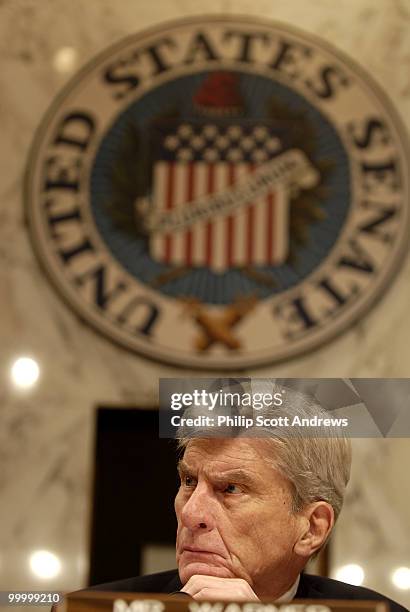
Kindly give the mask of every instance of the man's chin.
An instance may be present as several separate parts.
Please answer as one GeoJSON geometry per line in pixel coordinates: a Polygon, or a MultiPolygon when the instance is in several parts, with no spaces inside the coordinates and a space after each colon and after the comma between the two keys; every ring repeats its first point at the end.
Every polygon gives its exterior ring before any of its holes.
{"type": "Polygon", "coordinates": [[[191,577],[195,575],[204,575],[217,577],[222,578],[233,578],[235,577],[232,573],[228,568],[216,566],[202,562],[194,562],[186,564],[179,568],[179,573],[182,584],[186,584],[191,577]]]}

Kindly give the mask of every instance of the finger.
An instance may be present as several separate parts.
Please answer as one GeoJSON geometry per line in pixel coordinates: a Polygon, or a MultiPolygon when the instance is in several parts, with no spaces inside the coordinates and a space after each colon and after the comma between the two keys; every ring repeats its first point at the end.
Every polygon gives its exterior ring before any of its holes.
{"type": "Polygon", "coordinates": [[[237,601],[253,601],[258,599],[253,591],[242,592],[236,589],[230,590],[232,589],[220,588],[205,587],[193,595],[194,600],[216,600],[220,601],[222,600],[237,601]]]}
{"type": "Polygon", "coordinates": [[[192,595],[196,592],[205,587],[209,587],[222,588],[229,582],[237,579],[229,579],[216,577],[212,576],[202,575],[193,575],[184,586],[182,589],[192,595]]]}
{"type": "Polygon", "coordinates": [[[206,585],[216,585],[222,587],[225,585],[239,585],[250,586],[244,579],[240,578],[229,578],[214,576],[203,574],[197,574],[192,576],[186,584],[198,584],[200,583],[206,585]]]}
{"type": "Polygon", "coordinates": [[[208,596],[214,598],[221,598],[227,600],[254,601],[258,599],[252,588],[244,579],[238,578],[222,578],[204,575],[193,575],[183,588],[185,592],[189,593],[194,598],[199,598],[203,599],[208,596]],[[206,595],[203,594],[206,588],[206,595]]]}
{"type": "Polygon", "coordinates": [[[209,587],[204,587],[192,596],[196,600],[223,600],[230,599],[227,594],[226,590],[209,587]]]}

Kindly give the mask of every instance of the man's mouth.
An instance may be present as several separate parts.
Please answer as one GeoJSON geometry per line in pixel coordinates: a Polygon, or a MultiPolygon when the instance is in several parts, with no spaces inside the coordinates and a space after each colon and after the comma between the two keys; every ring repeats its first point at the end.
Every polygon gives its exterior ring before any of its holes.
{"type": "Polygon", "coordinates": [[[188,546],[184,546],[181,552],[184,553],[191,554],[197,556],[204,556],[208,555],[216,556],[214,555],[221,557],[222,555],[218,552],[217,551],[198,548],[188,546]]]}

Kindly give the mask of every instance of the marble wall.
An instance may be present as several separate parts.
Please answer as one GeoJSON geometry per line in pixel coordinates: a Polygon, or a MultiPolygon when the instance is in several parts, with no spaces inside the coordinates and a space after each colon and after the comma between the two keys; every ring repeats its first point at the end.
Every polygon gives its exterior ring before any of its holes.
{"type": "MultiPolygon", "coordinates": [[[[0,589],[39,587],[30,571],[27,558],[33,549],[51,549],[64,560],[61,576],[48,586],[71,590],[83,585],[86,578],[95,408],[99,403],[119,405],[156,405],[158,376],[181,376],[181,370],[159,365],[121,350],[80,322],[49,285],[34,256],[25,225],[23,209],[23,178],[30,142],[45,110],[70,75],[101,50],[123,36],[168,19],[207,12],[257,15],[280,20],[316,34],[348,54],[369,71],[388,94],[406,125],[410,129],[410,0],[209,0],[203,2],[188,0],[118,0],[3,0],[0,4],[0,98],[1,117],[0,160],[0,296],[0,589]],[[18,391],[10,384],[9,369],[14,359],[21,354],[34,356],[41,365],[40,381],[32,390],[18,391]],[[62,47],[72,47],[73,64],[57,55],[62,47]]],[[[410,565],[410,489],[403,465],[409,465],[410,444],[409,440],[367,441],[358,444],[352,485],[333,546],[333,565],[359,561],[367,569],[365,583],[410,606],[409,591],[399,591],[390,584],[389,572],[397,565],[410,565]]],[[[336,340],[318,350],[290,362],[247,372],[252,375],[286,377],[407,377],[410,370],[410,261],[408,257],[387,293],[365,318],[336,340]]]]}

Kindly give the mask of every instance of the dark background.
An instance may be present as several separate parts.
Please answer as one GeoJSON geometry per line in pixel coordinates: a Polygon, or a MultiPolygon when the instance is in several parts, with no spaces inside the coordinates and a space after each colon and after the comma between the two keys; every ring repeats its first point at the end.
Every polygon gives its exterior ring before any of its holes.
{"type": "Polygon", "coordinates": [[[94,490],[92,510],[89,585],[137,575],[141,573],[141,554],[144,546],[148,544],[175,545],[176,522],[173,504],[179,481],[176,468],[176,441],[158,438],[158,410],[101,407],[97,411],[96,422],[94,490]]]}

